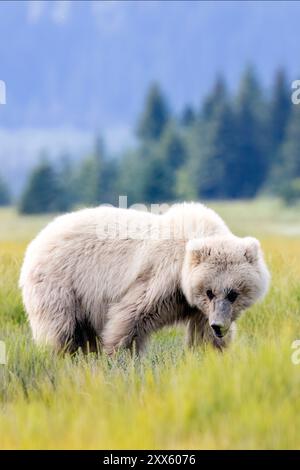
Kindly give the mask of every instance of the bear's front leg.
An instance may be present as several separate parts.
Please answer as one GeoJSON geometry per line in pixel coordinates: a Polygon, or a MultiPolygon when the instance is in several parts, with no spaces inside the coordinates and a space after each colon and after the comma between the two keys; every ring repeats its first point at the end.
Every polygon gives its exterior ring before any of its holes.
{"type": "Polygon", "coordinates": [[[209,343],[213,345],[216,349],[222,350],[228,346],[233,338],[236,330],[235,323],[233,322],[227,334],[222,338],[217,338],[212,331],[207,318],[202,312],[197,312],[188,322],[186,340],[187,338],[187,345],[191,348],[195,347],[202,344],[209,343]]]}
{"type": "Polygon", "coordinates": [[[138,283],[131,289],[127,293],[120,302],[111,305],[107,315],[107,321],[103,331],[102,338],[103,348],[108,355],[112,355],[117,350],[121,348],[126,348],[136,352],[138,355],[142,351],[147,337],[151,330],[151,314],[148,322],[148,317],[151,307],[147,301],[147,284],[138,283]]]}
{"type": "Polygon", "coordinates": [[[137,312],[134,306],[128,307],[121,302],[110,308],[109,313],[109,319],[104,328],[102,336],[103,348],[108,355],[111,355],[119,349],[129,349],[139,354],[143,348],[145,337],[139,330],[138,323],[137,312]]]}

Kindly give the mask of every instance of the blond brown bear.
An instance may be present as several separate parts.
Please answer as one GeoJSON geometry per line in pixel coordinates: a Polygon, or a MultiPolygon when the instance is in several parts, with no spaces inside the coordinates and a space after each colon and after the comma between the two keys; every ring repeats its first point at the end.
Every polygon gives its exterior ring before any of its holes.
{"type": "Polygon", "coordinates": [[[119,348],[131,348],[134,344],[137,352],[141,350],[149,334],[167,325],[183,322],[187,324],[188,342],[190,346],[207,340],[220,349],[231,339],[235,327],[235,321],[242,311],[264,296],[268,288],[269,276],[258,241],[251,237],[240,238],[233,235],[220,217],[212,210],[199,203],[177,204],[162,215],[128,209],[105,207],[86,209],[58,217],[44,229],[28,247],[20,278],[20,285],[34,338],[37,342],[50,344],[54,349],[74,351],[81,347],[93,350],[98,342],[107,353],[111,354],[119,348]]]}

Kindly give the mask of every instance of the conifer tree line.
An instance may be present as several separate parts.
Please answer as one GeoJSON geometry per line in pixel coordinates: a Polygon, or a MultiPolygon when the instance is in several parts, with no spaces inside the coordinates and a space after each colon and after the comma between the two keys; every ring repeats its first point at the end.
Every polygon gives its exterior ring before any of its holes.
{"type": "MultiPolygon", "coordinates": [[[[146,97],[143,111],[139,118],[136,129],[137,145],[116,158],[108,155],[100,138],[96,140],[93,152],[75,164],[70,156],[63,156],[55,167],[46,156],[42,156],[38,166],[31,173],[19,203],[21,213],[62,212],[78,206],[91,206],[103,203],[117,204],[119,195],[127,195],[129,204],[171,202],[178,200],[197,200],[253,198],[262,194],[282,197],[288,204],[300,200],[300,107],[291,102],[291,86],[283,70],[276,71],[271,89],[263,89],[253,68],[249,67],[244,73],[237,90],[233,93],[229,90],[223,76],[218,77],[210,93],[198,108],[188,104],[179,115],[172,113],[168,102],[158,84],[152,84],[146,97]]],[[[0,178],[0,204],[7,204],[9,200],[8,190],[0,178]]]]}

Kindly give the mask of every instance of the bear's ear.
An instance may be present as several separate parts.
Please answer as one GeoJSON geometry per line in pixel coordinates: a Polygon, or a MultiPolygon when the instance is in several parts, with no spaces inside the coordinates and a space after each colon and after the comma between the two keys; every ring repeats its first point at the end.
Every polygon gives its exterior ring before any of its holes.
{"type": "Polygon", "coordinates": [[[210,255],[211,253],[211,248],[208,244],[208,242],[202,239],[191,239],[193,240],[189,240],[186,246],[186,249],[190,256],[191,264],[195,266],[206,260],[210,255]]]}
{"type": "Polygon", "coordinates": [[[259,252],[260,248],[260,244],[258,240],[252,237],[246,237],[244,238],[244,242],[245,248],[244,255],[246,259],[249,263],[253,263],[257,261],[258,259],[259,252]]]}

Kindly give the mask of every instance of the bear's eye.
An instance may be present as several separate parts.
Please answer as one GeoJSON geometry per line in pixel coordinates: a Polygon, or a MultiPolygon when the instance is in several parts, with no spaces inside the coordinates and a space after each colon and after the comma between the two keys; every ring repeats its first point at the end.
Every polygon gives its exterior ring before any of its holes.
{"type": "Polygon", "coordinates": [[[235,301],[238,296],[238,293],[236,291],[232,290],[228,293],[227,298],[232,304],[235,301]]]}
{"type": "Polygon", "coordinates": [[[211,300],[215,297],[215,296],[212,291],[213,290],[208,290],[207,289],[206,294],[210,301],[211,300]]]}

